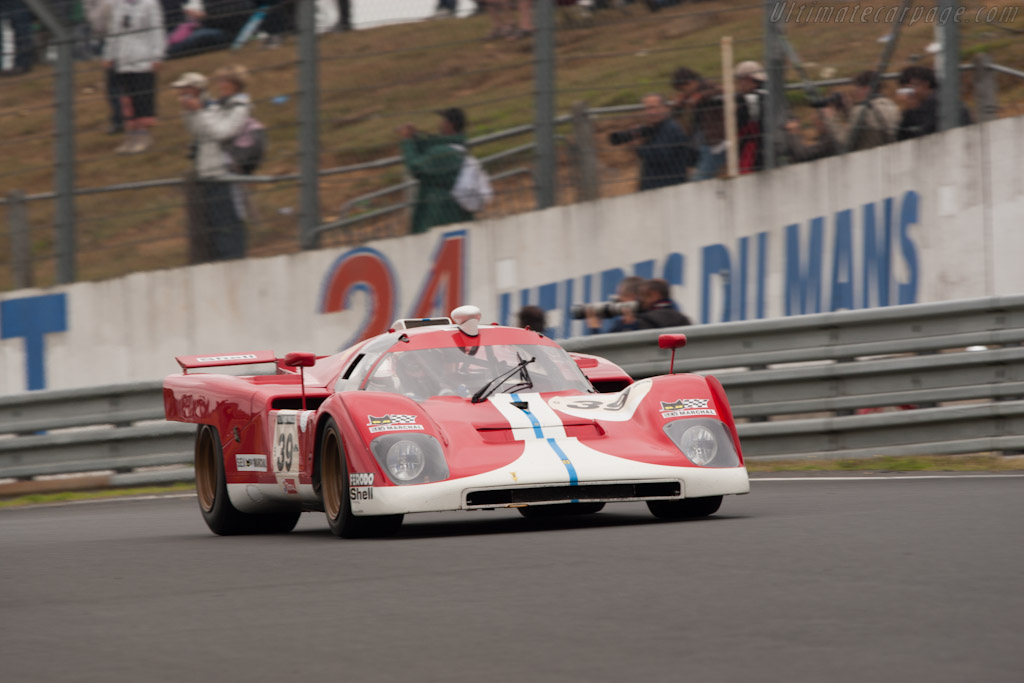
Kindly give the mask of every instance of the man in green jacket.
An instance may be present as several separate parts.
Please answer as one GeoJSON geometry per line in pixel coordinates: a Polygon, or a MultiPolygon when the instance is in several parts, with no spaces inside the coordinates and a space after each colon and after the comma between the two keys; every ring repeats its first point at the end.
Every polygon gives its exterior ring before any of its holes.
{"type": "Polygon", "coordinates": [[[459,174],[466,153],[464,132],[466,121],[464,112],[456,107],[437,112],[441,116],[440,135],[423,135],[409,123],[400,127],[402,155],[410,174],[420,182],[412,222],[412,233],[422,233],[434,226],[473,220],[473,214],[462,208],[452,196],[451,191],[459,174]],[[457,144],[461,149],[452,146],[457,144]]]}

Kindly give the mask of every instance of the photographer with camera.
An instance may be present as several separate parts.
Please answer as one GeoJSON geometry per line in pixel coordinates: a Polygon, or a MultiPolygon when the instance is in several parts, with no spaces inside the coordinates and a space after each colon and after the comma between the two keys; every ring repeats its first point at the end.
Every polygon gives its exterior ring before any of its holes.
{"type": "Polygon", "coordinates": [[[689,319],[670,298],[670,287],[667,281],[659,278],[647,280],[634,276],[621,280],[616,297],[611,301],[573,306],[572,316],[577,319],[586,317],[590,334],[601,332],[601,320],[614,317],[619,317],[608,332],[617,332],[679,326],[692,324],[689,319]]]}
{"type": "Polygon", "coordinates": [[[665,279],[655,278],[646,281],[641,289],[640,303],[641,311],[637,317],[636,326],[632,329],[650,329],[680,326],[692,324],[690,319],[680,311],[675,302],[671,300],[669,283],[665,279]]]}
{"type": "Polygon", "coordinates": [[[615,146],[638,141],[635,151],[641,162],[641,173],[639,189],[643,191],[687,182],[687,168],[691,163],[693,152],[686,135],[681,128],[671,117],[671,109],[661,95],[649,94],[643,98],[644,113],[647,124],[633,129],[613,132],[609,135],[609,142],[615,146]]]}
{"type": "MultiPolygon", "coordinates": [[[[855,77],[853,83],[852,98],[855,103],[847,113],[844,107],[833,107],[829,101],[823,109],[826,126],[830,134],[842,148],[848,151],[856,151],[876,147],[896,140],[902,112],[894,101],[877,93],[872,93],[872,82],[877,80],[875,71],[868,70],[860,73],[855,77]],[[845,120],[837,114],[845,114],[845,120]]],[[[839,103],[845,104],[840,96],[839,103]]]]}
{"type": "Polygon", "coordinates": [[[628,276],[619,282],[615,295],[610,301],[587,304],[574,305],[571,310],[571,314],[574,319],[586,319],[588,335],[602,332],[603,321],[609,319],[616,318],[607,332],[618,332],[636,329],[636,317],[639,307],[639,300],[642,288],[645,282],[644,278],[637,276],[628,276]]]}
{"type": "Polygon", "coordinates": [[[828,123],[835,120],[846,111],[846,103],[841,93],[833,93],[827,96],[811,98],[808,103],[816,112],[814,124],[816,135],[814,142],[806,142],[800,120],[791,115],[783,125],[782,150],[793,162],[811,161],[835,155],[841,152],[840,145],[828,123]]]}
{"type": "Polygon", "coordinates": [[[673,73],[672,86],[677,92],[676,98],[672,103],[672,108],[683,120],[687,131],[691,135],[696,153],[696,168],[694,180],[698,181],[717,177],[726,160],[726,142],[723,93],[721,88],[707,81],[697,72],[686,67],[681,67],[673,73]]]}

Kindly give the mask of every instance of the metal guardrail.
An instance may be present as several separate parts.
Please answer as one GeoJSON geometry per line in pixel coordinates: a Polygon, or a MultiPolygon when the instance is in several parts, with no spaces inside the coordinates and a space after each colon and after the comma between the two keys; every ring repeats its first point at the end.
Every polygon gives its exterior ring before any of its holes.
{"type": "MultiPolygon", "coordinates": [[[[690,341],[676,359],[676,370],[717,375],[726,388],[738,420],[745,457],[769,459],[812,457],[841,458],[893,455],[1024,451],[1024,295],[678,328],[690,341]]],[[[0,397],[0,478],[28,479],[37,476],[101,470],[123,473],[156,465],[184,465],[192,462],[193,425],[163,422],[163,399],[159,381],[133,384],[0,397]]],[[[563,343],[567,349],[607,357],[638,378],[668,372],[669,353],[657,347],[657,337],[664,329],[578,337],[563,343]]],[[[191,478],[191,470],[183,468],[178,473],[158,472],[119,476],[133,484],[191,478]]]]}
{"type": "MultiPolygon", "coordinates": [[[[802,316],[794,318],[677,328],[687,334],[689,343],[676,360],[676,370],[716,375],[725,386],[737,417],[745,456],[755,458],[830,457],[1024,451],[1024,315],[1024,297],[993,298],[802,316]]],[[[656,338],[665,329],[576,338],[563,344],[571,350],[603,356],[622,366],[635,378],[667,373],[669,353],[657,348],[656,338]]]]}

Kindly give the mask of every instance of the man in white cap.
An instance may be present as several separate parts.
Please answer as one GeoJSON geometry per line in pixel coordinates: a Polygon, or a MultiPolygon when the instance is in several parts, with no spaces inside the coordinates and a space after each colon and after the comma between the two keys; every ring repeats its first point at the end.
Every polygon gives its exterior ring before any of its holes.
{"type": "Polygon", "coordinates": [[[179,98],[185,97],[192,98],[202,98],[208,85],[208,79],[202,74],[195,72],[187,72],[183,74],[171,84],[172,88],[179,90],[179,98]]]}
{"type": "Polygon", "coordinates": [[[761,64],[755,61],[743,61],[735,67],[734,74],[738,104],[737,112],[739,149],[739,165],[741,173],[750,173],[763,168],[763,124],[768,94],[765,88],[766,74],[761,64]]]}

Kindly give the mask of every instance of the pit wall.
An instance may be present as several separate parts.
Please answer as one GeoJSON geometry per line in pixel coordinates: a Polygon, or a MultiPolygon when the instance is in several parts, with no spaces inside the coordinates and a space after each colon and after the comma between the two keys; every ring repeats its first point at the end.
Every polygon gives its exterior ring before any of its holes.
{"type": "Polygon", "coordinates": [[[727,181],[708,181],[456,226],[439,227],[428,233],[374,242],[354,249],[330,249],[135,274],[112,280],[0,293],[0,395],[157,379],[176,370],[175,355],[218,354],[264,349],[332,353],[365,336],[381,332],[396,318],[442,315],[463,302],[481,306],[485,322],[514,323],[516,310],[529,302],[550,310],[548,335],[559,339],[584,333],[581,323],[567,314],[572,303],[606,300],[623,276],[665,277],[672,284],[673,297],[695,322],[723,322],[1024,292],[1024,116],[727,181]]]}

